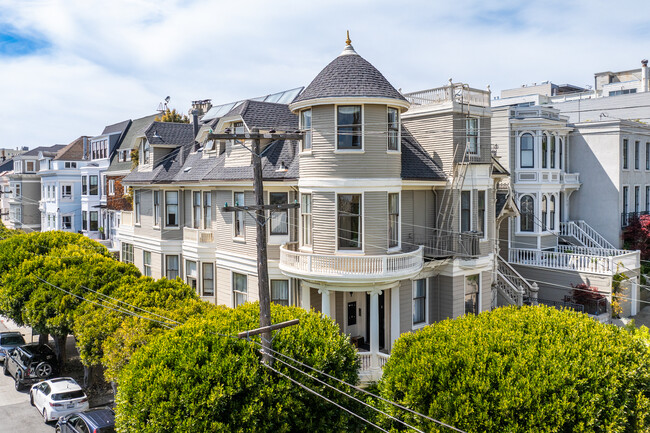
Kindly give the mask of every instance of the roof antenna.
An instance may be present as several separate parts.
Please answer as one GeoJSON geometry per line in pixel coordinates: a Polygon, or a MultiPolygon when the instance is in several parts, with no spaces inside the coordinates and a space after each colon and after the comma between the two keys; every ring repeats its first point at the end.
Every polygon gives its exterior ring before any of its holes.
{"type": "Polygon", "coordinates": [[[346,42],[345,40],[347,46],[350,46],[351,45],[351,41],[349,35],[349,30],[347,30],[347,37],[346,42]]]}

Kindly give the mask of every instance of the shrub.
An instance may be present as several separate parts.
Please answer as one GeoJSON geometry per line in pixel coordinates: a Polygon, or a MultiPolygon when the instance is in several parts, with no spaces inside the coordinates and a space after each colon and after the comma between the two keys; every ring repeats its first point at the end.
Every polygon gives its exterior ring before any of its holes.
{"type": "MultiPolygon", "coordinates": [[[[519,308],[513,307],[501,308],[488,313],[440,322],[415,333],[405,334],[398,340],[386,365],[380,387],[383,397],[400,402],[415,410],[469,432],[628,432],[647,431],[650,420],[650,380],[647,330],[633,332],[610,325],[604,325],[580,313],[540,306],[519,308]]],[[[416,416],[388,407],[389,411],[426,431],[438,431],[435,425],[416,416]]]]}
{"type": "MultiPolygon", "coordinates": [[[[156,338],[136,352],[119,376],[117,402],[117,431],[160,432],[239,432],[354,431],[355,424],[346,413],[327,402],[307,392],[262,366],[257,346],[244,340],[219,336],[218,333],[230,335],[259,326],[259,307],[257,303],[241,306],[233,310],[218,306],[203,317],[193,318],[183,325],[156,338]]],[[[344,380],[355,382],[359,365],[355,350],[340,333],[336,324],[323,316],[296,308],[272,305],[273,323],[299,318],[301,325],[285,328],[274,333],[273,345],[275,349],[344,380]]],[[[273,367],[339,401],[341,396],[323,390],[317,383],[295,373],[276,361],[273,367]]]]}

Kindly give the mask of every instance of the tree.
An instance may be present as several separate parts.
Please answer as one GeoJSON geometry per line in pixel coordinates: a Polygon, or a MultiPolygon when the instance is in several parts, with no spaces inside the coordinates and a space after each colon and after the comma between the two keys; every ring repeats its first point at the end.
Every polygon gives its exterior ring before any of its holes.
{"type": "MultiPolygon", "coordinates": [[[[610,325],[604,325],[580,313],[540,306],[519,308],[513,307],[501,308],[494,311],[441,322],[414,333],[403,334],[396,343],[379,384],[382,396],[468,432],[628,432],[647,431],[650,426],[650,401],[649,338],[647,329],[633,332],[610,325]]],[[[389,406],[387,410],[424,431],[444,431],[434,424],[414,415],[389,406]]]]}
{"type": "MultiPolygon", "coordinates": [[[[258,345],[228,336],[240,331],[257,327],[259,323],[259,306],[256,302],[233,309],[218,306],[203,317],[193,318],[183,325],[162,334],[137,351],[120,375],[117,399],[117,427],[119,431],[160,432],[233,432],[354,431],[357,426],[351,416],[262,366],[258,345]]],[[[274,349],[349,382],[356,382],[359,365],[356,351],[334,322],[322,315],[292,307],[274,305],[271,310],[274,323],[299,317],[301,324],[275,331],[273,343],[274,349]]],[[[333,399],[348,405],[349,400],[292,371],[277,360],[273,367],[333,399]]]]}
{"type": "Polygon", "coordinates": [[[182,115],[174,109],[170,110],[168,107],[164,112],[161,117],[156,116],[155,121],[163,122],[184,123],[189,123],[189,119],[187,115],[182,115]]]}
{"type": "Polygon", "coordinates": [[[639,216],[629,217],[628,224],[623,231],[622,235],[624,246],[627,249],[640,251],[641,259],[646,260],[650,259],[650,215],[643,215],[639,216]]]}

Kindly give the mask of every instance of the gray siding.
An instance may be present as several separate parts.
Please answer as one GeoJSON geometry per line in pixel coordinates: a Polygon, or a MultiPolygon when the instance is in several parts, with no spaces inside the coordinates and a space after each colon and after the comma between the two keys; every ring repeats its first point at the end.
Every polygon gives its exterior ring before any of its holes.
{"type": "Polygon", "coordinates": [[[334,254],[336,250],[336,194],[333,192],[313,192],[312,197],[313,240],[313,250],[315,254],[334,254]]]}
{"type": "MultiPolygon", "coordinates": [[[[224,252],[231,252],[236,254],[252,256],[255,257],[257,252],[256,245],[256,222],[246,213],[244,213],[245,231],[243,239],[233,238],[234,230],[233,226],[234,216],[234,212],[224,212],[218,208],[224,203],[233,203],[233,192],[229,190],[218,190],[216,193],[216,207],[215,211],[216,223],[216,241],[217,249],[224,252]]],[[[254,204],[254,197],[252,191],[244,191],[245,204],[254,204]]]]}
{"type": "Polygon", "coordinates": [[[364,225],[365,236],[364,243],[364,253],[371,255],[376,255],[385,254],[388,246],[388,196],[387,192],[380,191],[376,192],[365,192],[363,199],[364,225]]]}

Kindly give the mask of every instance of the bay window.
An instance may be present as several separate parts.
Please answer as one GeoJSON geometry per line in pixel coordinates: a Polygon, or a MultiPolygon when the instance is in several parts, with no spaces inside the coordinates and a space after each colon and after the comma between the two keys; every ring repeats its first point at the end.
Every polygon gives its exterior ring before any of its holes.
{"type": "Polygon", "coordinates": [[[339,194],[337,198],[338,232],[338,249],[362,249],[361,241],[362,237],[361,206],[361,194],[339,194]]]}
{"type": "Polygon", "coordinates": [[[351,106],[337,106],[337,149],[352,149],[354,150],[362,148],[362,117],[361,106],[355,105],[351,106]]]}

